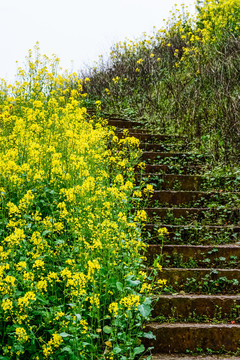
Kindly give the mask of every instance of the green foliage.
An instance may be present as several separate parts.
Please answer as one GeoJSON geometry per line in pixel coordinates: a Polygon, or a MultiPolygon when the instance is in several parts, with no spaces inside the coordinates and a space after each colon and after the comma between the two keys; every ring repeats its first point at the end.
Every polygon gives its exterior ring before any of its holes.
{"type": "Polygon", "coordinates": [[[176,10],[172,17],[166,24],[165,29],[155,30],[153,34],[149,36],[145,34],[137,41],[126,41],[116,44],[112,49],[108,63],[101,61],[97,67],[90,69],[87,75],[91,81],[86,83],[86,90],[92,98],[100,97],[103,101],[104,109],[110,112],[120,112],[128,116],[135,116],[147,119],[149,125],[159,131],[175,133],[186,133],[202,151],[208,150],[213,154],[215,162],[220,161],[226,162],[239,160],[240,142],[240,118],[239,114],[240,104],[240,73],[239,69],[240,59],[240,0],[206,0],[202,3],[198,2],[196,16],[191,17],[187,9],[176,10]]]}

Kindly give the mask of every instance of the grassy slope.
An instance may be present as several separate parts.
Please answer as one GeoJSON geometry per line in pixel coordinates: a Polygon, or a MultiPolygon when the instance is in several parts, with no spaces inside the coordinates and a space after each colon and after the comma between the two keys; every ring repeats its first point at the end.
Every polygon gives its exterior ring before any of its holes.
{"type": "Polygon", "coordinates": [[[203,150],[210,151],[214,156],[215,161],[222,161],[226,163],[239,161],[240,141],[240,96],[240,4],[239,0],[211,0],[197,5],[197,14],[193,19],[184,8],[176,11],[163,29],[156,31],[150,36],[145,35],[138,41],[123,42],[115,45],[112,50],[108,63],[100,63],[98,67],[89,70],[88,77],[91,81],[87,83],[86,89],[92,98],[96,97],[102,99],[105,109],[109,111],[120,112],[126,115],[146,119],[150,126],[160,132],[181,133],[187,134],[191,139],[197,139],[196,145],[203,150]]]}

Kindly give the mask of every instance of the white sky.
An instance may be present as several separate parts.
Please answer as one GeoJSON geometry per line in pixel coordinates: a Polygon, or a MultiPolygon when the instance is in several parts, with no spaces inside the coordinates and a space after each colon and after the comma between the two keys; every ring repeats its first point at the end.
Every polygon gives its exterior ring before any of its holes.
{"type": "Polygon", "coordinates": [[[194,0],[63,0],[0,0],[0,47],[1,51],[0,58],[0,77],[12,81],[17,69],[17,59],[21,65],[30,48],[32,49],[36,42],[39,41],[41,54],[45,54],[49,56],[54,53],[61,59],[60,65],[65,69],[77,71],[86,64],[91,65],[98,55],[108,53],[111,46],[119,40],[123,40],[127,37],[132,39],[140,36],[144,32],[151,33],[153,26],[161,28],[163,24],[162,20],[169,17],[169,12],[175,4],[181,4],[192,5],[193,10],[194,0]]]}

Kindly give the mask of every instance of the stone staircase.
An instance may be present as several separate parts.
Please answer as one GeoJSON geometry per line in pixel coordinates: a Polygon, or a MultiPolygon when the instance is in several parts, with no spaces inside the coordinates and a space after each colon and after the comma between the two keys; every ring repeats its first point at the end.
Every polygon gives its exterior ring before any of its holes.
{"type": "Polygon", "coordinates": [[[143,152],[142,159],[146,164],[144,173],[136,175],[139,180],[143,179],[154,186],[155,191],[145,210],[148,216],[148,222],[144,229],[144,240],[149,245],[147,253],[147,266],[151,267],[157,255],[164,268],[158,275],[159,279],[167,279],[167,287],[159,287],[154,296],[154,308],[151,322],[146,325],[146,331],[152,331],[157,340],[144,340],[146,345],[154,347],[152,351],[154,360],[164,359],[169,360],[184,358],[189,359],[240,359],[240,325],[240,191],[240,179],[225,177],[203,176],[204,171],[209,168],[211,159],[207,156],[190,152],[191,147],[185,137],[150,134],[140,123],[115,118],[109,120],[109,125],[116,126],[121,138],[123,129],[129,129],[129,134],[140,139],[143,152]],[[166,227],[168,234],[159,238],[158,229],[166,227]]]}

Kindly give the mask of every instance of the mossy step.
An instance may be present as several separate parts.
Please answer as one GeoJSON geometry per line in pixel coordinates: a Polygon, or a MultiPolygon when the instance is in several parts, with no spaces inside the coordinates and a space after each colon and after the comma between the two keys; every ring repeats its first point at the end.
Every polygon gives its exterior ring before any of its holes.
{"type": "Polygon", "coordinates": [[[174,189],[192,191],[198,191],[201,185],[201,184],[203,177],[199,175],[171,174],[154,174],[154,173],[150,175],[148,174],[142,174],[141,178],[146,182],[147,182],[153,185],[155,190],[170,190],[174,189]]]}
{"type": "Polygon", "coordinates": [[[141,121],[141,122],[135,119],[130,119],[130,118],[115,114],[113,114],[106,116],[107,115],[102,115],[102,117],[104,117],[108,120],[112,121],[113,120],[133,122],[139,122],[143,127],[144,122],[141,121]]]}
{"type": "Polygon", "coordinates": [[[215,245],[220,244],[238,243],[240,240],[240,226],[228,225],[223,226],[219,225],[187,225],[151,224],[145,224],[143,228],[143,237],[146,243],[158,244],[162,242],[162,241],[166,244],[170,244],[172,243],[180,245],[181,244],[211,244],[215,245]],[[167,229],[167,233],[159,237],[159,231],[164,228],[167,229]]]}
{"type": "MultiPolygon", "coordinates": [[[[156,279],[163,279],[167,280],[167,286],[170,292],[174,293],[175,292],[183,291],[187,293],[194,293],[223,294],[239,294],[240,290],[239,288],[240,276],[240,269],[223,269],[195,268],[191,269],[179,268],[163,268],[161,272],[159,272],[156,279]]],[[[159,289],[155,288],[155,292],[162,291],[162,286],[160,286],[159,289]]],[[[151,271],[151,268],[148,268],[148,271],[151,271]]]]}
{"type": "Polygon", "coordinates": [[[178,262],[178,263],[183,265],[192,261],[193,264],[197,262],[197,266],[206,267],[216,267],[216,264],[220,265],[221,264],[225,267],[239,266],[240,260],[240,244],[216,245],[173,245],[164,245],[150,244],[147,248],[145,255],[147,258],[147,262],[151,264],[157,256],[161,256],[163,264],[165,259],[169,259],[170,264],[178,262]]]}
{"type": "Polygon", "coordinates": [[[206,317],[206,319],[219,319],[217,320],[226,319],[229,323],[232,321],[239,322],[240,302],[240,295],[213,295],[179,294],[174,295],[159,295],[153,298],[153,306],[152,317],[154,318],[162,316],[168,318],[172,317],[174,319],[183,318],[181,319],[192,317],[194,319],[206,317]]]}
{"type": "Polygon", "coordinates": [[[144,143],[140,143],[140,147],[143,151],[148,152],[153,152],[159,151],[161,152],[174,151],[178,150],[179,151],[185,151],[189,150],[190,146],[190,144],[181,144],[171,143],[163,144],[165,143],[158,144],[144,143]]]}
{"type": "MultiPolygon", "coordinates": [[[[137,133],[138,134],[143,134],[150,133],[150,130],[146,129],[142,129],[136,128],[137,129],[132,128],[131,129],[127,129],[128,131],[128,133],[125,133],[129,136],[133,136],[137,133]]],[[[126,129],[120,128],[119,127],[118,132],[119,130],[118,135],[120,134],[120,136],[124,135],[122,134],[123,130],[127,130],[126,129]]]]}
{"type": "Polygon", "coordinates": [[[149,231],[152,231],[154,227],[157,231],[160,228],[166,228],[169,232],[173,231],[190,230],[205,230],[203,229],[210,230],[222,230],[227,231],[231,230],[239,234],[240,230],[240,226],[228,225],[202,225],[197,223],[196,225],[184,225],[164,224],[159,224],[156,223],[152,224],[147,224],[143,227],[149,231]]]}
{"type": "Polygon", "coordinates": [[[240,181],[233,177],[223,176],[217,178],[200,175],[175,174],[151,173],[153,174],[146,173],[141,174],[137,174],[136,178],[152,184],[156,190],[192,190],[197,191],[202,190],[204,191],[209,190],[213,191],[217,188],[227,191],[237,191],[240,187],[240,181]]]}
{"type": "MultiPolygon", "coordinates": [[[[201,359],[208,360],[228,360],[226,359],[233,360],[238,360],[240,359],[239,356],[229,355],[205,355],[201,353],[202,354],[192,356],[192,355],[177,354],[173,354],[169,355],[160,353],[162,354],[154,354],[151,358],[151,360],[203,360],[201,359]]],[[[147,360],[147,357],[145,357],[141,359],[143,360],[147,360]]]]}
{"type": "MultiPolygon", "coordinates": [[[[129,132],[129,136],[133,136],[139,139],[140,141],[145,142],[153,143],[166,142],[175,142],[177,143],[180,139],[180,141],[184,141],[186,138],[186,137],[175,135],[156,134],[152,134],[139,132],[133,132],[132,134],[130,130],[129,132]]],[[[117,135],[121,138],[123,135],[123,133],[119,132],[117,135]]]]}
{"type": "Polygon", "coordinates": [[[240,240],[239,234],[222,229],[222,231],[211,231],[204,229],[204,231],[199,229],[194,231],[185,229],[181,232],[170,232],[167,234],[160,237],[159,236],[156,228],[150,233],[146,227],[142,232],[142,237],[146,244],[162,244],[163,241],[164,244],[191,245],[214,245],[212,246],[231,244],[238,244],[240,240]]]}
{"type": "Polygon", "coordinates": [[[222,350],[235,352],[239,349],[240,329],[240,325],[236,324],[208,324],[176,323],[171,324],[167,323],[150,323],[145,326],[145,331],[152,331],[156,338],[156,340],[152,339],[144,339],[144,343],[146,347],[153,346],[155,352],[168,353],[186,353],[186,351],[195,351],[200,348],[204,351],[210,349],[214,351],[224,351],[222,350]]]}
{"type": "Polygon", "coordinates": [[[184,174],[188,175],[193,174],[201,174],[205,171],[203,165],[189,165],[185,166],[181,165],[174,164],[176,165],[158,164],[146,164],[145,167],[144,172],[148,174],[158,173],[159,174],[184,174]]]}
{"type": "Polygon", "coordinates": [[[182,218],[185,225],[187,221],[199,221],[200,223],[205,220],[209,220],[213,223],[218,221],[222,219],[223,222],[227,223],[232,222],[230,223],[235,223],[239,221],[240,217],[240,208],[236,208],[221,206],[213,206],[215,207],[193,208],[176,208],[166,207],[158,208],[160,207],[146,208],[144,209],[147,214],[149,218],[159,219],[162,221],[166,220],[178,221],[179,218],[182,218]]]}
{"type": "MultiPolygon", "coordinates": [[[[234,201],[240,204],[240,192],[232,192],[210,191],[184,191],[162,190],[158,190],[153,192],[153,196],[149,199],[149,204],[154,204],[157,200],[158,204],[168,204],[168,206],[171,206],[185,204],[191,205],[193,203],[198,202],[197,206],[200,206],[208,201],[208,202],[220,204],[225,204],[229,203],[233,206],[234,201]]],[[[187,206],[190,207],[192,206],[187,206]]]]}
{"type": "MultiPolygon", "coordinates": [[[[143,235],[147,237],[155,237],[160,235],[159,240],[163,236],[165,244],[167,239],[171,239],[173,241],[177,238],[176,244],[186,244],[187,242],[190,244],[195,243],[199,240],[199,244],[207,244],[206,240],[208,239],[210,244],[214,244],[214,237],[216,237],[215,242],[216,244],[233,243],[237,243],[240,239],[240,225],[237,224],[223,225],[212,224],[208,225],[197,222],[194,224],[190,224],[192,223],[181,225],[167,224],[163,222],[157,222],[153,219],[153,223],[146,223],[143,227],[143,235]],[[162,234],[161,229],[166,229],[167,233],[164,231],[162,234]],[[224,237],[229,238],[228,241],[224,241],[224,237]],[[194,242],[190,242],[189,239],[195,240],[194,242]],[[179,242],[180,239],[183,242],[179,242]]],[[[156,242],[159,243],[160,240],[156,242]]]]}
{"type": "Polygon", "coordinates": [[[108,123],[108,125],[117,127],[121,128],[130,129],[138,126],[142,126],[142,123],[135,121],[126,120],[120,119],[107,119],[108,123]]]}
{"type": "Polygon", "coordinates": [[[177,152],[173,152],[165,151],[167,152],[153,151],[144,151],[141,156],[141,160],[149,163],[153,162],[157,162],[166,161],[173,163],[177,161],[185,162],[188,164],[200,164],[205,162],[208,156],[204,155],[195,153],[177,152]]]}

